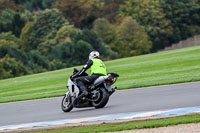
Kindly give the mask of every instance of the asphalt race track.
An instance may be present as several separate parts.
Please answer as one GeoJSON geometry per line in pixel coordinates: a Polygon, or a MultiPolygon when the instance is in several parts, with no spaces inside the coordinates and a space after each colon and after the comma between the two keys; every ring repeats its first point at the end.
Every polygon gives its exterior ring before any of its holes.
{"type": "Polygon", "coordinates": [[[192,83],[187,83],[168,85],[141,88],[116,91],[111,97],[106,107],[101,109],[87,108],[77,109],[73,109],[71,112],[67,113],[62,112],[60,105],[61,105],[61,101],[62,97],[51,98],[35,100],[24,101],[18,102],[4,103],[0,104],[0,126],[10,125],[15,124],[38,122],[58,120],[67,119],[81,118],[88,117],[121,113],[136,112],[151,111],[180,108],[200,106],[200,82],[190,82],[192,83]]]}

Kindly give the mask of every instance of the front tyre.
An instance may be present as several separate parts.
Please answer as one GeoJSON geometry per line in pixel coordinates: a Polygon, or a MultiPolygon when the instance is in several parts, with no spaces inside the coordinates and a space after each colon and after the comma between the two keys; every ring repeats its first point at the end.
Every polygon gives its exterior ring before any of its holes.
{"type": "Polygon", "coordinates": [[[107,103],[109,99],[109,93],[104,89],[106,88],[100,88],[99,91],[99,95],[98,93],[99,97],[97,101],[93,101],[92,104],[95,108],[103,108],[107,103]]]}
{"type": "Polygon", "coordinates": [[[71,98],[69,93],[65,95],[62,100],[61,107],[64,113],[65,112],[70,112],[73,108],[73,106],[71,98]]]}

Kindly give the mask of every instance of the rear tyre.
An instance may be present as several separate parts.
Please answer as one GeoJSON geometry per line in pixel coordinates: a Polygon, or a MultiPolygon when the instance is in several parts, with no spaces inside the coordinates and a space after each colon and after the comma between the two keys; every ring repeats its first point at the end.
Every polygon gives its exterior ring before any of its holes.
{"type": "Polygon", "coordinates": [[[62,100],[61,107],[64,113],[65,112],[70,112],[73,108],[73,106],[71,98],[69,94],[69,93],[65,95],[62,100]]]}
{"type": "Polygon", "coordinates": [[[100,88],[99,93],[100,96],[99,97],[97,101],[93,101],[92,104],[95,108],[103,108],[107,103],[109,99],[109,93],[104,89],[106,88],[100,88]]]}

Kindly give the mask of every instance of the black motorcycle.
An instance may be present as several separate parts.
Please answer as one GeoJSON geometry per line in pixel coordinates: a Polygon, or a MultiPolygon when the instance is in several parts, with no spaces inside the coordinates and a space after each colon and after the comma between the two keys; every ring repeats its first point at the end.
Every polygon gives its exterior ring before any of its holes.
{"type": "MultiPolygon", "coordinates": [[[[98,77],[92,84],[85,85],[87,86],[87,91],[90,93],[85,97],[83,97],[79,98],[78,96],[82,93],[77,85],[77,84],[74,79],[70,78],[73,76],[70,76],[69,80],[68,78],[68,82],[67,86],[68,90],[62,100],[61,107],[64,112],[70,112],[74,107],[76,108],[93,107],[98,108],[102,108],[106,105],[108,101],[110,96],[114,93],[117,88],[118,87],[112,88],[111,89],[111,85],[113,85],[116,81],[119,76],[118,74],[114,73],[108,73],[108,75],[106,76],[102,76],[98,77]]],[[[73,75],[75,75],[78,71],[75,67],[74,70],[73,75]]],[[[83,74],[79,76],[85,76],[88,74],[84,73],[83,74]]]]}

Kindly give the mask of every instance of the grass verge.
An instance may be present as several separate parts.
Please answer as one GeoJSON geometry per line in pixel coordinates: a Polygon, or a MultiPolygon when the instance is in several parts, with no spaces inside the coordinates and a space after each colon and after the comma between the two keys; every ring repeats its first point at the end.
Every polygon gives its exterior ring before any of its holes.
{"type": "MultiPolygon", "coordinates": [[[[118,80],[115,85],[120,89],[136,88],[141,87],[178,83],[196,81],[200,81],[200,45],[192,47],[162,52],[144,55],[126,58],[109,61],[105,62],[108,70],[108,72],[114,72],[119,74],[120,76],[118,80]]],[[[42,98],[50,97],[61,96],[67,91],[66,89],[67,79],[71,74],[73,70],[71,67],[66,69],[58,70],[54,71],[31,75],[8,79],[4,80],[0,80],[0,103],[7,102],[23,100],[42,98]]]]}
{"type": "Polygon", "coordinates": [[[37,131],[29,132],[32,133],[83,133],[102,132],[106,132],[119,131],[136,129],[151,128],[162,127],[166,126],[182,124],[193,123],[199,123],[200,121],[200,114],[191,114],[193,115],[188,115],[173,117],[157,119],[145,120],[135,121],[120,123],[115,123],[103,124],[86,126],[70,127],[58,129],[37,131]]]}

